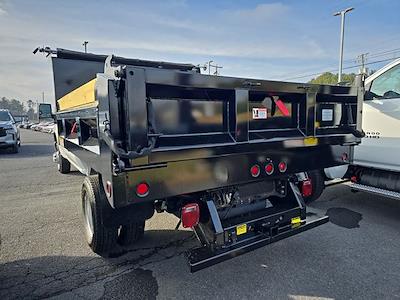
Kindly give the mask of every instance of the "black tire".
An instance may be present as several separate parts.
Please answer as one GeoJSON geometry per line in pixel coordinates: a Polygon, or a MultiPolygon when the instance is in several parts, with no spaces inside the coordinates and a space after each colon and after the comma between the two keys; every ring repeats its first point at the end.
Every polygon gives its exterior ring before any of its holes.
{"type": "Polygon", "coordinates": [[[86,240],[92,251],[102,256],[107,257],[116,252],[118,233],[118,227],[108,227],[104,226],[103,221],[105,214],[108,209],[112,209],[109,205],[103,188],[99,181],[99,175],[93,175],[91,176],[87,176],[83,182],[81,195],[84,226],[86,240]]]}
{"type": "Polygon", "coordinates": [[[12,146],[11,151],[11,153],[15,154],[19,152],[19,147],[17,143],[16,144],[12,146]]]}
{"type": "Polygon", "coordinates": [[[308,176],[311,181],[312,185],[312,195],[304,198],[304,201],[308,204],[318,199],[321,195],[325,187],[325,177],[322,170],[315,170],[307,172],[308,176]]]}
{"type": "Polygon", "coordinates": [[[58,165],[57,163],[58,169],[58,171],[63,174],[65,174],[69,173],[71,169],[71,165],[69,161],[66,159],[65,159],[60,153],[58,159],[58,165]]]}
{"type": "Polygon", "coordinates": [[[144,233],[145,225],[145,221],[142,221],[138,222],[132,223],[128,225],[123,225],[121,226],[118,238],[118,243],[122,246],[130,246],[134,244],[143,237],[144,233]]]}

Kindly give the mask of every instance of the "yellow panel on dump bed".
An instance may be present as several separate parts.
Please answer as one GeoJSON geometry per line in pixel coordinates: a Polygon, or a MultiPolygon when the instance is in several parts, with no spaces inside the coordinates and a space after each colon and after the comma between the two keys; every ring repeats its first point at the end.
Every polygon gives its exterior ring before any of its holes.
{"type": "Polygon", "coordinates": [[[95,102],[95,85],[96,79],[93,79],[67,94],[58,100],[59,110],[64,110],[74,108],[85,105],[91,104],[95,102]]]}

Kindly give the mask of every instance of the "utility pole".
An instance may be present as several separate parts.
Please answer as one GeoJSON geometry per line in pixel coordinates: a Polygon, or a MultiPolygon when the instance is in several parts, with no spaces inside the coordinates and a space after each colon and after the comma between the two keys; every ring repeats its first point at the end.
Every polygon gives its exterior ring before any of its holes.
{"type": "Polygon", "coordinates": [[[340,41],[339,60],[339,65],[338,82],[339,84],[342,80],[343,60],[344,37],[345,17],[346,13],[351,11],[355,9],[352,7],[346,9],[335,13],[333,16],[341,16],[341,30],[340,41]]]}
{"type": "Polygon", "coordinates": [[[84,50],[86,54],[87,52],[87,47],[88,41],[84,41],[82,45],[84,46],[84,50]]]}
{"type": "Polygon", "coordinates": [[[360,74],[366,74],[367,72],[366,67],[365,69],[366,57],[369,53],[363,53],[361,54],[357,57],[357,62],[360,63],[360,74]]]}
{"type": "Polygon", "coordinates": [[[213,61],[214,60],[210,60],[209,62],[208,60],[208,73],[210,76],[211,72],[211,64],[213,61]]]}
{"type": "Polygon", "coordinates": [[[213,74],[217,76],[219,75],[218,69],[222,69],[223,67],[222,66],[218,66],[218,64],[215,65],[211,67],[215,67],[215,72],[213,74]]]}
{"type": "Polygon", "coordinates": [[[217,65],[219,64],[213,64],[215,65],[211,64],[215,61],[211,60],[207,62],[204,67],[204,71],[207,67],[208,69],[208,74],[211,75],[211,68],[215,68],[215,72],[212,74],[218,76],[219,74],[218,69],[222,69],[224,67],[217,65]],[[208,64],[208,68],[207,66],[208,64]]]}
{"type": "Polygon", "coordinates": [[[42,93],[42,103],[44,103],[44,90],[42,93]]]}

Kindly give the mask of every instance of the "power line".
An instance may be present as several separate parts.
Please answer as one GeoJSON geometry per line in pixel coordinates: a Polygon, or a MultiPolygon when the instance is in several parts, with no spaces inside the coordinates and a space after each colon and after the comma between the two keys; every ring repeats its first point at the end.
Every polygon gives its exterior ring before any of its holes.
{"type": "MultiPolygon", "coordinates": [[[[322,73],[331,72],[337,72],[338,70],[339,69],[335,69],[333,70],[323,71],[321,72],[294,77],[282,79],[284,80],[288,80],[304,78],[322,74],[322,73]]],[[[382,60],[365,63],[364,62],[364,66],[367,65],[368,65],[390,61],[400,58],[400,56],[392,58],[382,60]]],[[[356,65],[345,67],[342,69],[350,69],[362,66],[363,65],[358,64],[356,65]]]]}
{"type": "MultiPolygon", "coordinates": [[[[400,52],[400,48],[394,48],[396,49],[387,50],[379,52],[368,54],[368,59],[375,58],[386,56],[393,54],[398,54],[396,53],[400,52]]],[[[357,63],[358,62],[356,58],[352,58],[354,59],[349,59],[342,61],[345,62],[353,62],[357,63]]],[[[302,72],[296,74],[295,76],[297,79],[297,74],[300,76],[303,76],[303,73],[308,71],[306,70],[302,71],[302,72]]],[[[332,65],[324,67],[325,68],[329,68],[333,67],[333,65],[332,65]]],[[[313,69],[307,69],[311,71],[313,69]]],[[[304,77],[307,77],[307,75],[304,75],[304,77]]],[[[284,79],[282,80],[286,80],[288,79],[284,79]]],[[[281,76],[284,77],[285,75],[281,76]]],[[[319,74],[321,73],[316,73],[319,74]]],[[[286,74],[289,75],[291,74],[286,74]]],[[[292,78],[294,77],[289,77],[292,78]]]]}
{"type": "Polygon", "coordinates": [[[400,52],[400,48],[395,49],[391,50],[390,50],[377,53],[369,55],[369,57],[376,57],[385,56],[399,52],[400,52]]]}

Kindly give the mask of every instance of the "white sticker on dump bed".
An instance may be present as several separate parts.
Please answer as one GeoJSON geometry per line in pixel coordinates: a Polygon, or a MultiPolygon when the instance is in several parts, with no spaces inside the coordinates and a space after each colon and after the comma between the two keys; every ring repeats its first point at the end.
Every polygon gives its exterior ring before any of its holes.
{"type": "Polygon", "coordinates": [[[252,115],[254,120],[255,119],[267,119],[267,109],[265,108],[253,108],[252,115]]]}
{"type": "Polygon", "coordinates": [[[322,121],[324,122],[329,121],[333,121],[333,110],[331,109],[322,109],[322,121]]]}

